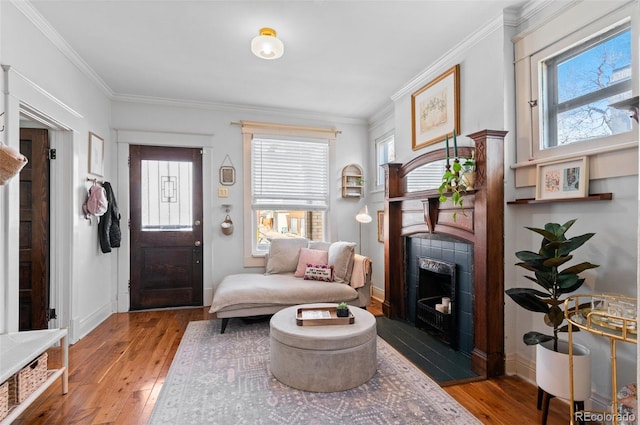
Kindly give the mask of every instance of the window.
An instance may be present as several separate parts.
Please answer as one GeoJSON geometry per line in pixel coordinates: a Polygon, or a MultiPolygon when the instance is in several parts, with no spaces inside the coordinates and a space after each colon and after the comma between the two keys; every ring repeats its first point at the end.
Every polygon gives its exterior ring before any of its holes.
{"type": "Polygon", "coordinates": [[[542,78],[541,95],[543,102],[541,110],[542,131],[543,135],[541,149],[545,149],[599,138],[603,138],[631,131],[631,123],[626,112],[609,106],[609,104],[632,97],[631,46],[631,30],[629,24],[625,24],[583,42],[539,63],[542,78]]]}
{"type": "Polygon", "coordinates": [[[271,238],[302,236],[312,240],[324,240],[325,213],[329,205],[329,144],[327,140],[306,139],[298,138],[294,139],[256,136],[251,140],[251,206],[253,227],[252,255],[268,253],[271,238]]]}
{"type": "Polygon", "coordinates": [[[376,142],[376,153],[377,175],[376,186],[383,186],[385,182],[385,171],[382,165],[386,164],[395,160],[394,135],[384,137],[376,142]]]}

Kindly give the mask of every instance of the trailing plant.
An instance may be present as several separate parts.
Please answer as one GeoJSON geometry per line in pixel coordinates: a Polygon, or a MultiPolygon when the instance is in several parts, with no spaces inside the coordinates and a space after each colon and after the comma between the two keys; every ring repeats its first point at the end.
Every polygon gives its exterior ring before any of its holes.
{"type": "MultiPolygon", "coordinates": [[[[554,340],[554,351],[558,351],[558,332],[568,332],[568,324],[563,323],[565,319],[562,307],[567,295],[580,288],[585,280],[578,275],[585,270],[600,267],[587,261],[560,270],[560,268],[573,259],[571,253],[593,237],[595,233],[588,233],[567,239],[565,234],[577,219],[573,219],[562,225],[555,223],[546,223],[543,229],[530,227],[526,228],[542,236],[541,246],[538,252],[526,251],[519,251],[514,254],[520,261],[516,265],[534,273],[534,276],[524,276],[544,289],[542,290],[527,288],[514,288],[506,290],[506,294],[522,307],[533,312],[544,313],[544,323],[553,329],[553,336],[534,331],[526,332],[522,339],[526,345],[535,345],[549,340],[554,340]]],[[[578,331],[578,327],[573,327],[572,331],[578,331]]]]}
{"type": "MultiPolygon", "coordinates": [[[[464,216],[463,203],[467,188],[463,182],[463,174],[475,171],[475,161],[472,150],[472,158],[454,158],[451,166],[449,163],[449,159],[447,156],[447,164],[444,173],[442,177],[442,181],[438,189],[440,197],[439,200],[443,204],[450,197],[454,206],[460,207],[464,216]]],[[[452,214],[455,222],[457,215],[457,211],[452,214]]]]}

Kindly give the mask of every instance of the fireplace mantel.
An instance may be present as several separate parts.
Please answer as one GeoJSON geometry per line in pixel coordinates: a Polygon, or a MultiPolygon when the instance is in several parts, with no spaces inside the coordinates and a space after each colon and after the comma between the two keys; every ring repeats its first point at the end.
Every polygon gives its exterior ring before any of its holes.
{"type": "Polygon", "coordinates": [[[384,233],[385,279],[385,299],[383,303],[383,313],[388,317],[405,319],[405,296],[406,290],[405,261],[405,237],[420,233],[439,233],[459,238],[473,244],[474,265],[474,318],[474,348],[471,355],[473,370],[483,377],[503,376],[505,370],[504,347],[504,265],[504,139],[506,131],[484,130],[466,136],[473,140],[475,146],[458,148],[460,156],[467,157],[475,150],[476,168],[475,190],[467,193],[464,198],[464,212],[459,211],[448,202],[441,204],[437,189],[410,192],[406,190],[408,173],[421,166],[445,158],[445,149],[428,152],[404,164],[392,163],[386,165],[384,233]],[[453,213],[458,211],[455,220],[453,213]]]}

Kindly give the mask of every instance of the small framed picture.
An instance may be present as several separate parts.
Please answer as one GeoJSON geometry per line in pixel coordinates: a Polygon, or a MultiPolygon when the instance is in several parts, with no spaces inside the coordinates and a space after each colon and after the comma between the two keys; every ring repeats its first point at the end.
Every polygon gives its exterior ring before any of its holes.
{"type": "Polygon", "coordinates": [[[91,132],[89,134],[89,156],[88,173],[98,176],[103,176],[104,156],[104,141],[101,137],[91,132]]]}
{"type": "Polygon", "coordinates": [[[384,211],[382,210],[378,210],[377,213],[377,230],[378,242],[384,242],[384,211]]]}
{"type": "Polygon", "coordinates": [[[222,185],[231,185],[235,184],[236,175],[235,174],[235,168],[232,166],[221,166],[219,170],[219,180],[222,185]]]}
{"type": "Polygon", "coordinates": [[[578,198],[588,196],[588,186],[589,182],[588,171],[588,156],[584,156],[577,158],[543,163],[537,165],[536,174],[536,200],[571,198],[578,198]]]}

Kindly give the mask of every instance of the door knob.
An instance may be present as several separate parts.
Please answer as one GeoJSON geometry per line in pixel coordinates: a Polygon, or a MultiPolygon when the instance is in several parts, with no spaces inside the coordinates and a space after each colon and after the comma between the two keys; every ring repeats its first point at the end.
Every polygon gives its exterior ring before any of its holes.
{"type": "Polygon", "coordinates": [[[198,247],[201,245],[201,241],[198,240],[194,242],[194,244],[197,248],[198,247]]]}
{"type": "Polygon", "coordinates": [[[199,220],[195,220],[194,225],[197,226],[201,225],[201,221],[199,220]]]}

